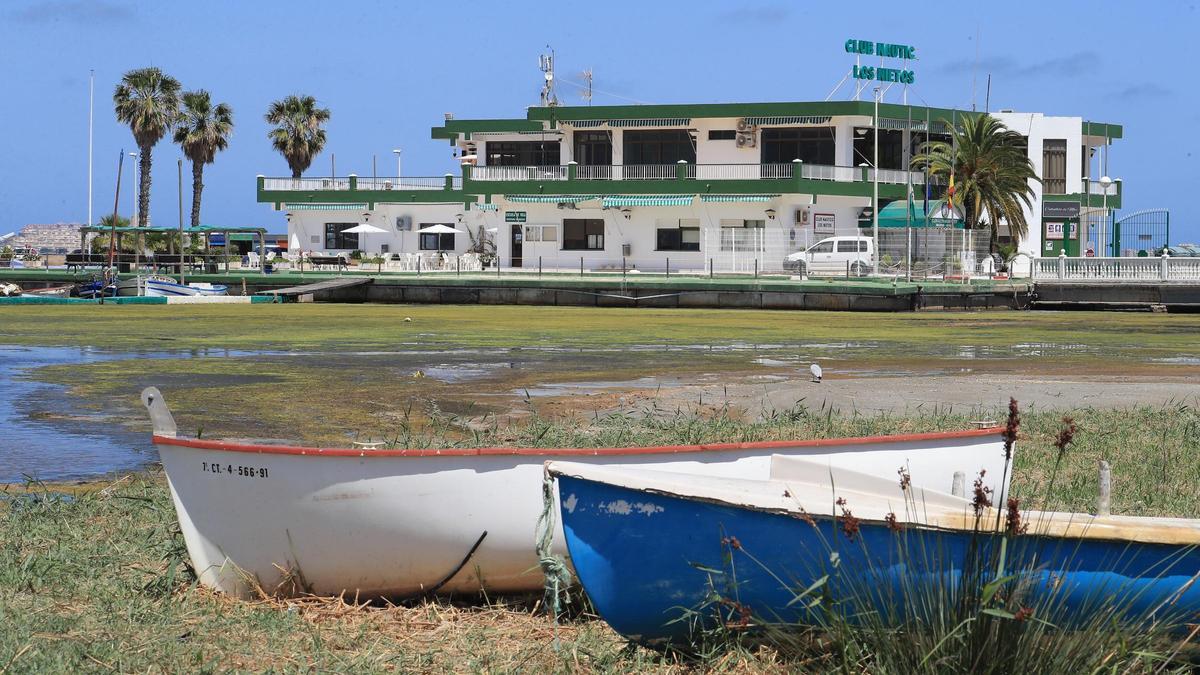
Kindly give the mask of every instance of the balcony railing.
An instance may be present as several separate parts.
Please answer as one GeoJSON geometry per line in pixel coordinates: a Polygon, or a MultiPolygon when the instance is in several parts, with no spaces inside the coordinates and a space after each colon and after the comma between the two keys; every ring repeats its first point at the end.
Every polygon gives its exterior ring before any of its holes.
{"type": "Polygon", "coordinates": [[[314,178],[266,177],[262,178],[262,190],[267,191],[288,191],[295,192],[318,191],[409,191],[462,190],[462,178],[448,175],[433,177],[358,177],[353,175],[342,178],[314,178]]]}
{"type": "Polygon", "coordinates": [[[811,164],[802,164],[801,175],[803,179],[842,182],[857,182],[863,180],[863,170],[857,167],[811,164]]]}
{"type": "Polygon", "coordinates": [[[350,178],[264,178],[264,190],[294,191],[341,190],[350,190],[350,178]]]}
{"type": "Polygon", "coordinates": [[[1158,257],[1069,257],[1035,258],[1033,262],[1033,277],[1038,280],[1091,281],[1176,281],[1191,282],[1200,281],[1200,258],[1174,258],[1165,255],[1158,257]]]}
{"type": "Polygon", "coordinates": [[[478,181],[555,181],[567,179],[567,167],[563,165],[543,165],[539,166],[488,166],[472,167],[471,172],[471,179],[478,181]]]}

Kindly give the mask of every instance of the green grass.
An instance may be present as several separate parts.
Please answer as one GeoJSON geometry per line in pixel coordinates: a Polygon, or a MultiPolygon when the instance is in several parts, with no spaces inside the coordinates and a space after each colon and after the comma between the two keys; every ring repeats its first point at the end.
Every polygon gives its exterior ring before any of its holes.
{"type": "MultiPolygon", "coordinates": [[[[322,599],[235,601],[192,585],[170,500],[162,475],[143,474],[66,491],[75,495],[64,499],[40,486],[10,487],[0,507],[0,672],[298,670],[339,672],[406,671],[599,671],[672,672],[701,669],[719,672],[822,671],[833,643],[817,640],[798,652],[726,644],[697,662],[629,647],[601,622],[586,614],[564,620],[557,628],[525,598],[472,599],[466,604],[440,600],[397,607],[352,607],[339,601],[322,599]],[[562,647],[553,648],[556,630],[562,647]]],[[[1113,513],[1200,516],[1200,453],[1196,453],[1200,413],[1194,406],[1075,411],[1079,430],[1049,499],[1038,501],[1057,456],[1052,441],[1061,424],[1058,414],[1026,414],[1014,474],[1014,491],[1025,496],[1022,505],[1088,510],[1095,496],[1095,461],[1102,457],[1113,463],[1113,513]]],[[[614,445],[795,438],[959,428],[967,421],[959,414],[865,417],[799,408],[750,421],[723,412],[617,416],[588,423],[532,418],[522,425],[484,429],[467,442],[459,438],[451,419],[442,418],[400,440],[413,447],[471,442],[516,445],[614,445]]],[[[1106,666],[1133,664],[1139,673],[1137,657],[1126,654],[1106,666]]],[[[1141,644],[1132,635],[1125,645],[1141,644]]]]}

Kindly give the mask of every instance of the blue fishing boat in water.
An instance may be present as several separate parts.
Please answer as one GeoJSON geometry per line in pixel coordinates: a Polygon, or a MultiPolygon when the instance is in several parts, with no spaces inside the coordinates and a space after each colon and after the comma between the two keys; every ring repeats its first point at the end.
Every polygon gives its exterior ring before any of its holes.
{"type": "Polygon", "coordinates": [[[915,487],[903,473],[895,480],[819,465],[803,458],[774,456],[768,475],[759,480],[710,477],[643,469],[549,462],[546,472],[557,481],[557,499],[570,558],[580,582],[601,617],[626,638],[652,647],[694,639],[701,630],[759,630],[828,625],[834,619],[907,627],[935,620],[939,603],[971,601],[965,594],[992,583],[1000,591],[977,607],[996,616],[1035,616],[1056,626],[1083,626],[1100,615],[1117,622],[1153,616],[1158,622],[1193,621],[1200,612],[1200,521],[993,509],[987,505],[994,496],[981,485],[977,498],[970,499],[915,487]]]}

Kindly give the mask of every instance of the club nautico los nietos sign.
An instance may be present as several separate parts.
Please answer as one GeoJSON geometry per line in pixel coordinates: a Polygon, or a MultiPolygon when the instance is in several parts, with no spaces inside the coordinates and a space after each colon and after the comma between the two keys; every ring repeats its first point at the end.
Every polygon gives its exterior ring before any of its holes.
{"type": "MultiPolygon", "coordinates": [[[[848,39],[845,43],[845,52],[853,54],[875,56],[912,61],[917,59],[915,47],[907,45],[894,44],[864,40],[848,39]]],[[[910,70],[872,66],[854,65],[853,70],[853,78],[861,80],[876,80],[882,82],[894,82],[904,84],[913,84],[915,80],[914,72],[910,70]]]]}

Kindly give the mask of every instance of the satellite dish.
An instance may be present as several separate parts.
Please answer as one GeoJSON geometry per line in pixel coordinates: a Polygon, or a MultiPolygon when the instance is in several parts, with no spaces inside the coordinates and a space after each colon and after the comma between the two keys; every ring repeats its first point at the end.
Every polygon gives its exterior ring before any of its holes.
{"type": "Polygon", "coordinates": [[[812,364],[810,367],[810,371],[812,375],[812,381],[819,384],[822,380],[822,368],[817,364],[812,364]]]}

